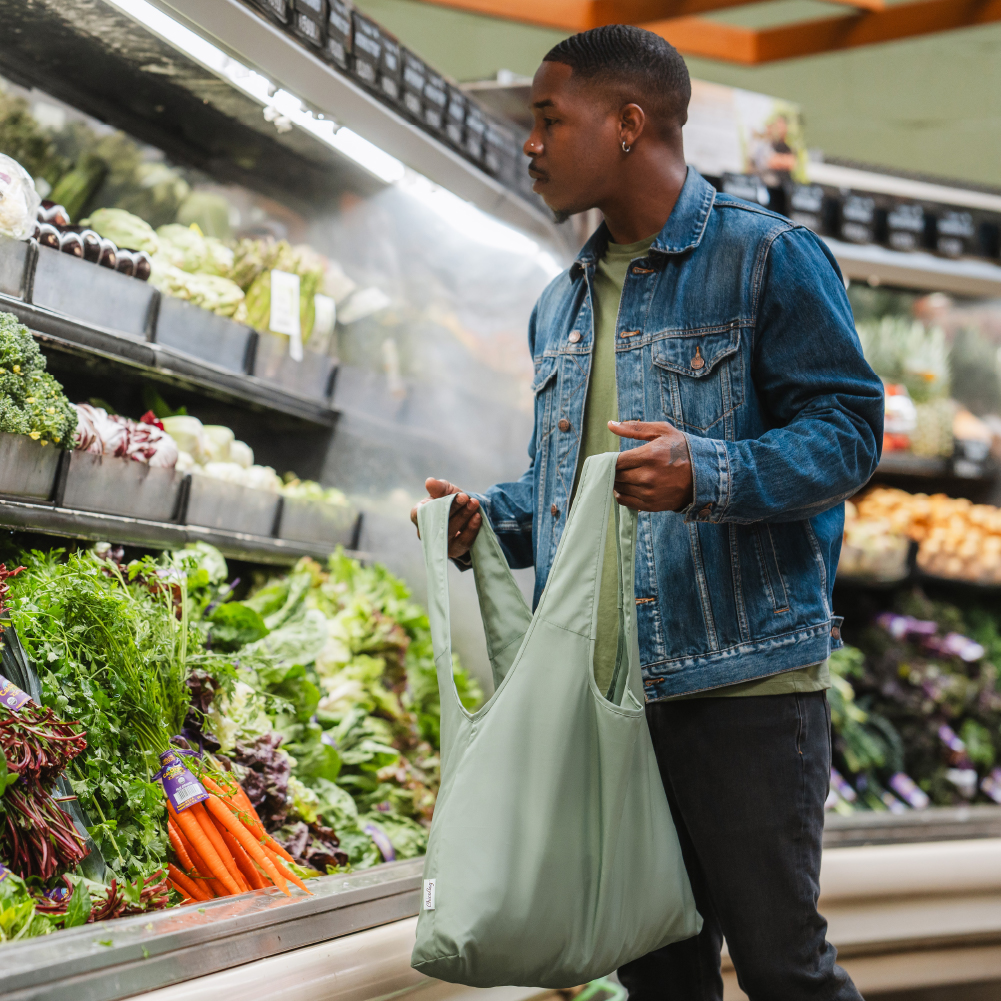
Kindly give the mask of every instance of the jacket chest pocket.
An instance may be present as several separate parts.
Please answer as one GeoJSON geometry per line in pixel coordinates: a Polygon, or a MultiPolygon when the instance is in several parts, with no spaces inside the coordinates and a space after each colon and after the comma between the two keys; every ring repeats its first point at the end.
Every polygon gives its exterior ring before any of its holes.
{"type": "Polygon", "coordinates": [[[729,415],[743,403],[743,382],[740,364],[740,328],[735,325],[731,327],[667,333],[652,342],[652,360],[659,377],[663,414],[677,427],[711,437],[733,438],[733,422],[729,415]]]}

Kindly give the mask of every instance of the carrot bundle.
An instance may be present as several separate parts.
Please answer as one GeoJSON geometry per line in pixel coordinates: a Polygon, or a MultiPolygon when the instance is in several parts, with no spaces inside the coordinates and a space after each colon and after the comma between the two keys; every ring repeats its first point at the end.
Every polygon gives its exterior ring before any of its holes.
{"type": "Polygon", "coordinates": [[[295,861],[265,830],[254,808],[239,784],[234,792],[228,792],[207,775],[200,779],[208,794],[207,799],[178,812],[168,798],[168,833],[178,864],[169,867],[171,885],[189,902],[236,894],[274,885],[290,896],[289,881],[307,893],[311,892],[295,872],[287,864],[295,861]]]}

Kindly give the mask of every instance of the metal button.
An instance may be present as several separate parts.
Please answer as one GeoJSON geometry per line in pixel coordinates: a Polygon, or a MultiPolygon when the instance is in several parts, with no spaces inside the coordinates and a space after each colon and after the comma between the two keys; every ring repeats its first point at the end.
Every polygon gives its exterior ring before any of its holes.
{"type": "Polygon", "coordinates": [[[555,503],[551,506],[551,513],[553,517],[559,517],[560,511],[555,503]]]}
{"type": "Polygon", "coordinates": [[[691,359],[690,364],[691,368],[695,370],[699,370],[703,368],[705,364],[705,362],[701,355],[699,346],[696,346],[696,351],[695,356],[691,359]]]}
{"type": "Polygon", "coordinates": [[[560,431],[565,432],[569,431],[571,427],[570,423],[567,419],[563,418],[558,421],[558,427],[560,431]]]}
{"type": "Polygon", "coordinates": [[[581,334],[578,330],[574,330],[569,333],[568,339],[570,343],[575,343],[579,342],[581,338],[581,334]]]}
{"type": "Polygon", "coordinates": [[[840,639],[840,628],[836,626],[831,629],[831,636],[835,641],[840,639]]]}
{"type": "Polygon", "coordinates": [[[706,518],[710,516],[712,510],[711,505],[707,504],[700,512],[700,516],[706,518]]]}

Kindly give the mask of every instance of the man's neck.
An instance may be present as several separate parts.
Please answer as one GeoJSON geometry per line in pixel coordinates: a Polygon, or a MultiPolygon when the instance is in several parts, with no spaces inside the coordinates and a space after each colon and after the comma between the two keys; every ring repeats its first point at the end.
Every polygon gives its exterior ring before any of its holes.
{"type": "Polygon", "coordinates": [[[648,148],[636,147],[623,164],[622,170],[616,178],[613,192],[597,206],[603,215],[613,243],[621,244],[637,243],[659,233],[669,218],[684,185],[687,173],[683,155],[675,155],[673,150],[666,152],[663,147],[648,148]]]}

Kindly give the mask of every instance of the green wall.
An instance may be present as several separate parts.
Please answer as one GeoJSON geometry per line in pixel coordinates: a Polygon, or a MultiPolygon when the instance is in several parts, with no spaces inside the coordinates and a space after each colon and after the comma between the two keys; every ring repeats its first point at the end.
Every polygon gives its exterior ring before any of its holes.
{"type": "MultiPolygon", "coordinates": [[[[805,111],[808,144],[833,156],[1001,186],[1001,28],[1001,24],[749,69],[695,58],[687,60],[693,76],[761,92],[799,102],[805,111]]],[[[545,52],[566,33],[464,13],[409,0],[356,0],[358,5],[439,70],[459,80],[489,77],[502,68],[531,76],[545,52]]],[[[766,23],[778,14],[816,16],[836,11],[828,5],[789,1],[731,14],[727,19],[745,24],[766,23]]]]}

